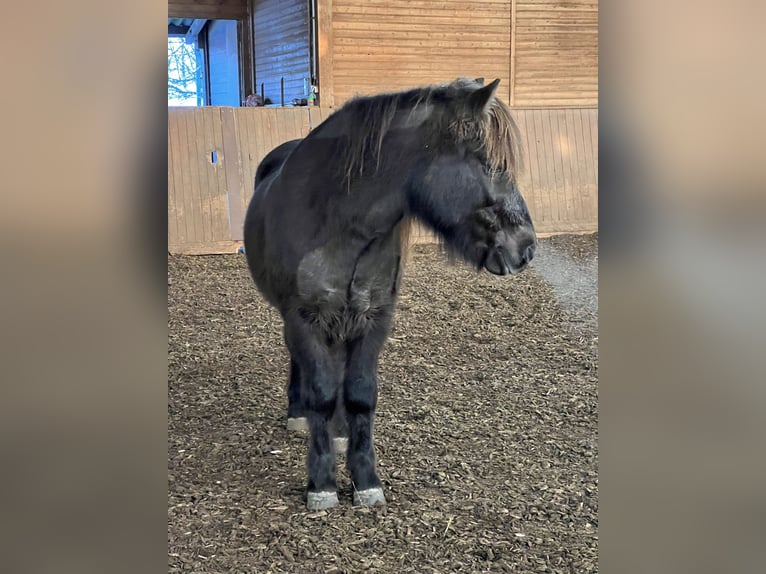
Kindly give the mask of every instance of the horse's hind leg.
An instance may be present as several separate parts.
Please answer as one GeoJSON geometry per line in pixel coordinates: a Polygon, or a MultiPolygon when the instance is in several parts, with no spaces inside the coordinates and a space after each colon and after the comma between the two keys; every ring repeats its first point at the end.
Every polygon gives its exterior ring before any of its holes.
{"type": "Polygon", "coordinates": [[[285,318],[286,341],[292,358],[297,364],[300,375],[300,391],[308,421],[310,436],[307,466],[308,470],[308,483],[307,506],[311,511],[338,506],[336,478],[336,459],[330,424],[336,408],[337,396],[342,376],[344,355],[343,349],[330,347],[299,317],[285,318]]]}
{"type": "Polygon", "coordinates": [[[376,463],[373,442],[373,428],[374,416],[377,400],[377,369],[378,357],[388,333],[390,322],[389,317],[368,334],[349,343],[344,388],[344,399],[349,427],[349,439],[347,453],[347,465],[352,481],[354,490],[353,499],[355,505],[373,505],[377,503],[386,503],[381,482],[376,472],[376,463]]]}

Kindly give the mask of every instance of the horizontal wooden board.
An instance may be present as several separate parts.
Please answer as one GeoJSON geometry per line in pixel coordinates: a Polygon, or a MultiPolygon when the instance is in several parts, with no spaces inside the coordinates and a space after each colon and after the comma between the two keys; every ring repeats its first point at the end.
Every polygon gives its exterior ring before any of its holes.
{"type": "Polygon", "coordinates": [[[518,0],[513,5],[512,22],[513,32],[512,65],[513,70],[511,102],[514,107],[527,107],[541,105],[598,106],[598,3],[591,0],[570,0],[566,2],[547,0],[518,0]]]}
{"type": "Polygon", "coordinates": [[[242,19],[247,17],[247,0],[168,0],[168,18],[193,18],[216,19],[242,19]]]}

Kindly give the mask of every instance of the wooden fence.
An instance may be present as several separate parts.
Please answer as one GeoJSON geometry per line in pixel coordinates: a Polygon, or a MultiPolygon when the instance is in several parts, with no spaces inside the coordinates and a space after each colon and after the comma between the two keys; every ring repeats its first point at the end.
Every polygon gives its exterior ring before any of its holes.
{"type": "MultiPolygon", "coordinates": [[[[252,191],[255,171],[262,158],[276,146],[291,139],[304,137],[334,111],[324,108],[253,108],[202,107],[198,108],[168,108],[168,250],[172,253],[199,254],[234,252],[241,243],[244,214],[252,191]]],[[[597,230],[598,109],[515,110],[526,154],[526,168],[520,178],[520,185],[539,233],[588,232],[597,230]]],[[[432,237],[420,228],[415,235],[415,241],[430,241],[432,237]]]]}

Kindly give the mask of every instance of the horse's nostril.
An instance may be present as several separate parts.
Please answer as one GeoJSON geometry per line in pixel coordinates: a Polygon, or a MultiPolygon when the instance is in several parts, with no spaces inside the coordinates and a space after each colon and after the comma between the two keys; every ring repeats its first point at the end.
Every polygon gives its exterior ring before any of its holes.
{"type": "Polygon", "coordinates": [[[535,246],[536,245],[532,244],[525,249],[523,256],[524,262],[528,263],[533,259],[535,251],[535,246]]]}

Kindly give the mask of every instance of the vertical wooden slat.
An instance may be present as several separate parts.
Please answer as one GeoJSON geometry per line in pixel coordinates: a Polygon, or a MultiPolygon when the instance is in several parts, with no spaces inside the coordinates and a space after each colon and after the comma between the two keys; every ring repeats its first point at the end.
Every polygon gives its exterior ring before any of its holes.
{"type": "Polygon", "coordinates": [[[172,116],[169,115],[168,130],[168,244],[172,244],[177,243],[179,239],[178,232],[178,215],[176,207],[176,200],[175,177],[176,171],[173,167],[173,153],[174,145],[171,127],[172,116]]]}
{"type": "Polygon", "coordinates": [[[533,221],[537,221],[540,211],[537,191],[534,187],[534,183],[532,177],[532,161],[536,160],[536,155],[531,153],[528,141],[528,134],[527,117],[526,113],[518,111],[514,113],[514,117],[519,128],[520,138],[520,144],[523,150],[524,164],[524,168],[518,178],[521,193],[524,197],[533,219],[533,221]]]}
{"type": "Polygon", "coordinates": [[[276,109],[272,110],[274,116],[276,128],[276,138],[275,147],[282,144],[286,139],[285,135],[286,131],[286,122],[290,110],[286,110],[288,113],[286,114],[279,113],[276,109]]]}
{"type": "Polygon", "coordinates": [[[265,121],[265,128],[264,135],[266,136],[267,146],[267,153],[272,150],[278,145],[276,131],[277,127],[275,121],[276,116],[275,114],[275,110],[271,109],[264,109],[263,113],[265,121]]]}
{"type": "Polygon", "coordinates": [[[202,152],[199,159],[200,166],[204,168],[205,176],[205,182],[207,186],[207,197],[210,222],[210,228],[211,240],[215,241],[227,238],[222,235],[222,227],[220,221],[219,211],[217,207],[220,192],[216,172],[217,166],[213,164],[212,158],[212,154],[216,149],[214,139],[213,127],[211,123],[209,109],[207,108],[199,108],[198,112],[199,124],[198,122],[199,136],[202,146],[202,152]]]}
{"type": "Polygon", "coordinates": [[[258,166],[265,155],[264,145],[263,145],[260,132],[260,110],[254,108],[248,115],[248,120],[247,124],[248,128],[251,132],[252,143],[253,147],[252,170],[251,169],[250,179],[245,182],[247,202],[249,203],[251,197],[254,190],[254,179],[258,166]]]}
{"type": "Polygon", "coordinates": [[[516,48],[515,44],[516,40],[516,29],[517,17],[516,12],[517,2],[516,0],[512,0],[511,5],[511,29],[510,52],[510,76],[509,87],[510,93],[509,98],[509,102],[512,107],[516,105],[515,91],[514,86],[515,86],[516,56],[516,48]]]}
{"type": "Polygon", "coordinates": [[[565,216],[569,221],[578,218],[574,197],[575,192],[573,188],[571,171],[569,161],[570,147],[566,132],[566,120],[564,110],[554,110],[552,117],[553,122],[554,138],[558,155],[558,159],[563,181],[563,197],[565,208],[565,216]]]}
{"type": "Polygon", "coordinates": [[[592,142],[590,135],[589,122],[589,118],[586,109],[585,113],[581,113],[580,119],[581,135],[582,138],[581,145],[585,158],[585,172],[588,182],[594,181],[594,168],[592,142]]]}
{"type": "Polygon", "coordinates": [[[197,188],[197,193],[199,198],[200,216],[200,222],[202,229],[203,241],[208,242],[214,240],[212,229],[212,210],[211,206],[212,200],[211,193],[211,189],[208,183],[207,170],[205,163],[204,120],[202,116],[202,110],[195,108],[189,115],[189,119],[194,127],[194,148],[192,149],[195,161],[191,168],[194,173],[194,178],[197,188]]]}
{"type": "Polygon", "coordinates": [[[240,108],[233,110],[237,118],[242,149],[241,157],[243,165],[243,192],[242,196],[243,206],[243,210],[245,213],[251,196],[255,172],[257,168],[259,151],[255,131],[255,108],[240,108]]]}
{"type": "Polygon", "coordinates": [[[541,113],[541,117],[543,129],[543,140],[545,148],[545,158],[548,183],[548,195],[551,202],[552,210],[552,220],[559,222],[562,220],[557,189],[559,188],[558,173],[554,157],[552,137],[550,112],[541,113]]]}
{"type": "Polygon", "coordinates": [[[190,217],[190,229],[193,233],[193,241],[204,241],[203,231],[201,226],[200,207],[200,202],[198,188],[195,181],[196,177],[196,169],[194,169],[194,152],[192,151],[196,144],[195,129],[190,125],[189,118],[190,109],[184,109],[181,119],[183,131],[183,152],[185,175],[185,193],[187,200],[188,217],[190,217]]]}
{"type": "Polygon", "coordinates": [[[185,123],[185,110],[180,110],[178,115],[176,124],[178,131],[178,145],[181,179],[181,198],[184,207],[183,209],[186,226],[187,235],[186,240],[193,242],[198,241],[196,230],[194,226],[195,222],[193,200],[191,190],[189,162],[188,159],[188,148],[187,131],[185,123]]]}
{"type": "MultiPolygon", "coordinates": [[[[257,170],[257,166],[263,159],[268,152],[268,145],[264,134],[263,123],[263,115],[262,110],[255,110],[252,116],[253,121],[252,128],[254,131],[255,139],[258,152],[255,159],[256,163],[256,172],[257,170]]],[[[254,184],[254,180],[249,183],[252,187],[254,184]]],[[[251,188],[250,193],[252,194],[253,190],[251,188]]]]}
{"type": "Polygon", "coordinates": [[[326,108],[334,107],[334,76],[333,57],[334,45],[332,20],[333,0],[317,0],[317,27],[318,61],[319,104],[326,108]]]}
{"type": "Polygon", "coordinates": [[[546,222],[552,221],[552,210],[548,187],[547,168],[545,160],[546,155],[542,132],[542,114],[540,110],[533,110],[532,113],[534,120],[534,132],[535,148],[538,160],[538,167],[539,171],[538,186],[543,202],[543,211],[542,220],[546,222]]]}
{"type": "Polygon", "coordinates": [[[582,167],[580,157],[582,153],[578,140],[576,129],[576,114],[579,110],[566,109],[565,112],[565,118],[567,134],[567,138],[570,147],[569,162],[572,175],[572,180],[575,196],[575,204],[578,215],[580,221],[587,221],[587,203],[585,199],[587,193],[587,189],[582,174],[582,167]]]}
{"type": "Polygon", "coordinates": [[[242,172],[238,137],[234,115],[232,108],[220,108],[224,155],[224,168],[226,176],[228,203],[230,240],[241,240],[244,220],[244,214],[242,197],[243,189],[242,172]]]}
{"type": "Polygon", "coordinates": [[[211,155],[210,159],[212,187],[214,191],[211,209],[213,217],[216,240],[221,241],[229,238],[228,207],[226,193],[226,184],[223,161],[223,149],[220,114],[216,108],[203,108],[204,122],[206,129],[206,141],[209,145],[208,150],[211,155]],[[217,153],[217,160],[215,164],[212,163],[212,151],[217,153]]]}
{"type": "Polygon", "coordinates": [[[591,141],[592,145],[591,149],[594,160],[594,182],[598,181],[598,109],[592,109],[588,110],[589,120],[589,126],[591,134],[591,141]]]}

